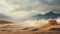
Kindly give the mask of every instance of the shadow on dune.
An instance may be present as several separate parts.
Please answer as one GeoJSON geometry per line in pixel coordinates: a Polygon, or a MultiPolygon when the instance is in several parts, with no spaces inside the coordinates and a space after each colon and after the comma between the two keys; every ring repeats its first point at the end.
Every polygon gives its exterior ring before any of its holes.
{"type": "Polygon", "coordinates": [[[56,31],[60,31],[60,28],[51,28],[50,30],[56,31]]]}

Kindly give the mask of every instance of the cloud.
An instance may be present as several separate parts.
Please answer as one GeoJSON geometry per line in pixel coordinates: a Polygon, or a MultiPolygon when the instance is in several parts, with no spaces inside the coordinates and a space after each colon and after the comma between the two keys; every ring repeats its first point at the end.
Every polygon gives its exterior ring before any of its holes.
{"type": "Polygon", "coordinates": [[[43,11],[44,12],[46,12],[56,8],[59,8],[60,9],[59,6],[57,6],[53,4],[54,3],[56,4],[57,3],[58,4],[58,2],[56,2],[56,1],[59,1],[57,0],[55,1],[55,2],[53,0],[6,0],[7,3],[8,3],[8,5],[12,5],[16,7],[17,4],[19,7],[16,8],[15,9],[14,11],[31,11],[34,10],[38,12],[42,12],[43,11]],[[47,5],[47,3],[46,2],[52,3],[53,5],[47,5]],[[55,2],[56,2],[56,3],[55,2]],[[45,4],[46,3],[46,4],[45,4]]]}
{"type": "Polygon", "coordinates": [[[58,4],[60,3],[58,1],[60,0],[0,0],[0,5],[1,7],[0,12],[6,15],[10,16],[15,19],[17,19],[24,18],[22,19],[30,17],[32,14],[32,16],[38,14],[44,14],[51,11],[52,10],[56,10],[58,11],[54,11],[55,13],[59,13],[59,11],[56,9],[60,9],[60,6],[58,4]],[[50,3],[45,3],[48,2],[50,3]],[[54,5],[54,3],[55,3],[55,4],[54,5]],[[57,3],[57,4],[56,5],[56,3],[57,3]]]}
{"type": "Polygon", "coordinates": [[[8,0],[7,3],[13,5],[19,5],[19,8],[14,9],[18,11],[23,10],[27,10],[27,11],[31,10],[37,6],[39,2],[40,1],[34,0],[8,0]]]}
{"type": "Polygon", "coordinates": [[[6,15],[0,13],[0,19],[12,19],[12,18],[6,15]]]}
{"type": "Polygon", "coordinates": [[[60,0],[41,0],[45,3],[51,5],[55,5],[60,6],[60,0]]]}

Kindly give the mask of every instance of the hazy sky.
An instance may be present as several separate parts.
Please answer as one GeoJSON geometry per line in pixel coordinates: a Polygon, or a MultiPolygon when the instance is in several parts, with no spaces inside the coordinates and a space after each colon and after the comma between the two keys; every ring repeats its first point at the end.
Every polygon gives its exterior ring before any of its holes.
{"type": "Polygon", "coordinates": [[[44,14],[52,10],[57,10],[53,12],[58,13],[60,13],[60,0],[0,0],[0,13],[10,17],[10,18],[17,19],[25,19],[34,15],[39,14],[44,14]]]}

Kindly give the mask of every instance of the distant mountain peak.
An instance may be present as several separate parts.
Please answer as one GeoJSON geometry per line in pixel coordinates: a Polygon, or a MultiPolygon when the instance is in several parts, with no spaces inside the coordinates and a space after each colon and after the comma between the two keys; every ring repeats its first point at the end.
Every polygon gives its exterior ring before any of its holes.
{"type": "Polygon", "coordinates": [[[52,11],[48,12],[51,13],[55,13],[52,11]]]}
{"type": "Polygon", "coordinates": [[[57,14],[52,11],[47,13],[44,15],[48,15],[51,14],[49,15],[53,14],[57,14]]]}

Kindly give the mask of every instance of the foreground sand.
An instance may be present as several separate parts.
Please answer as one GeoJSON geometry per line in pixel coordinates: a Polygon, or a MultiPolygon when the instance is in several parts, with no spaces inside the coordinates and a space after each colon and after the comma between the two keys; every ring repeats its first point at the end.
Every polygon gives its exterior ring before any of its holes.
{"type": "Polygon", "coordinates": [[[35,31],[11,31],[13,32],[9,31],[0,31],[0,34],[60,34],[60,31],[45,31],[41,32],[35,31]]]}
{"type": "Polygon", "coordinates": [[[39,29],[35,31],[25,30],[18,30],[20,29],[14,30],[15,29],[10,30],[6,29],[8,30],[1,30],[0,28],[0,34],[60,34],[60,31],[52,31],[48,29],[53,28],[60,28],[60,25],[56,25],[54,26],[50,26],[45,28],[39,29]]]}

